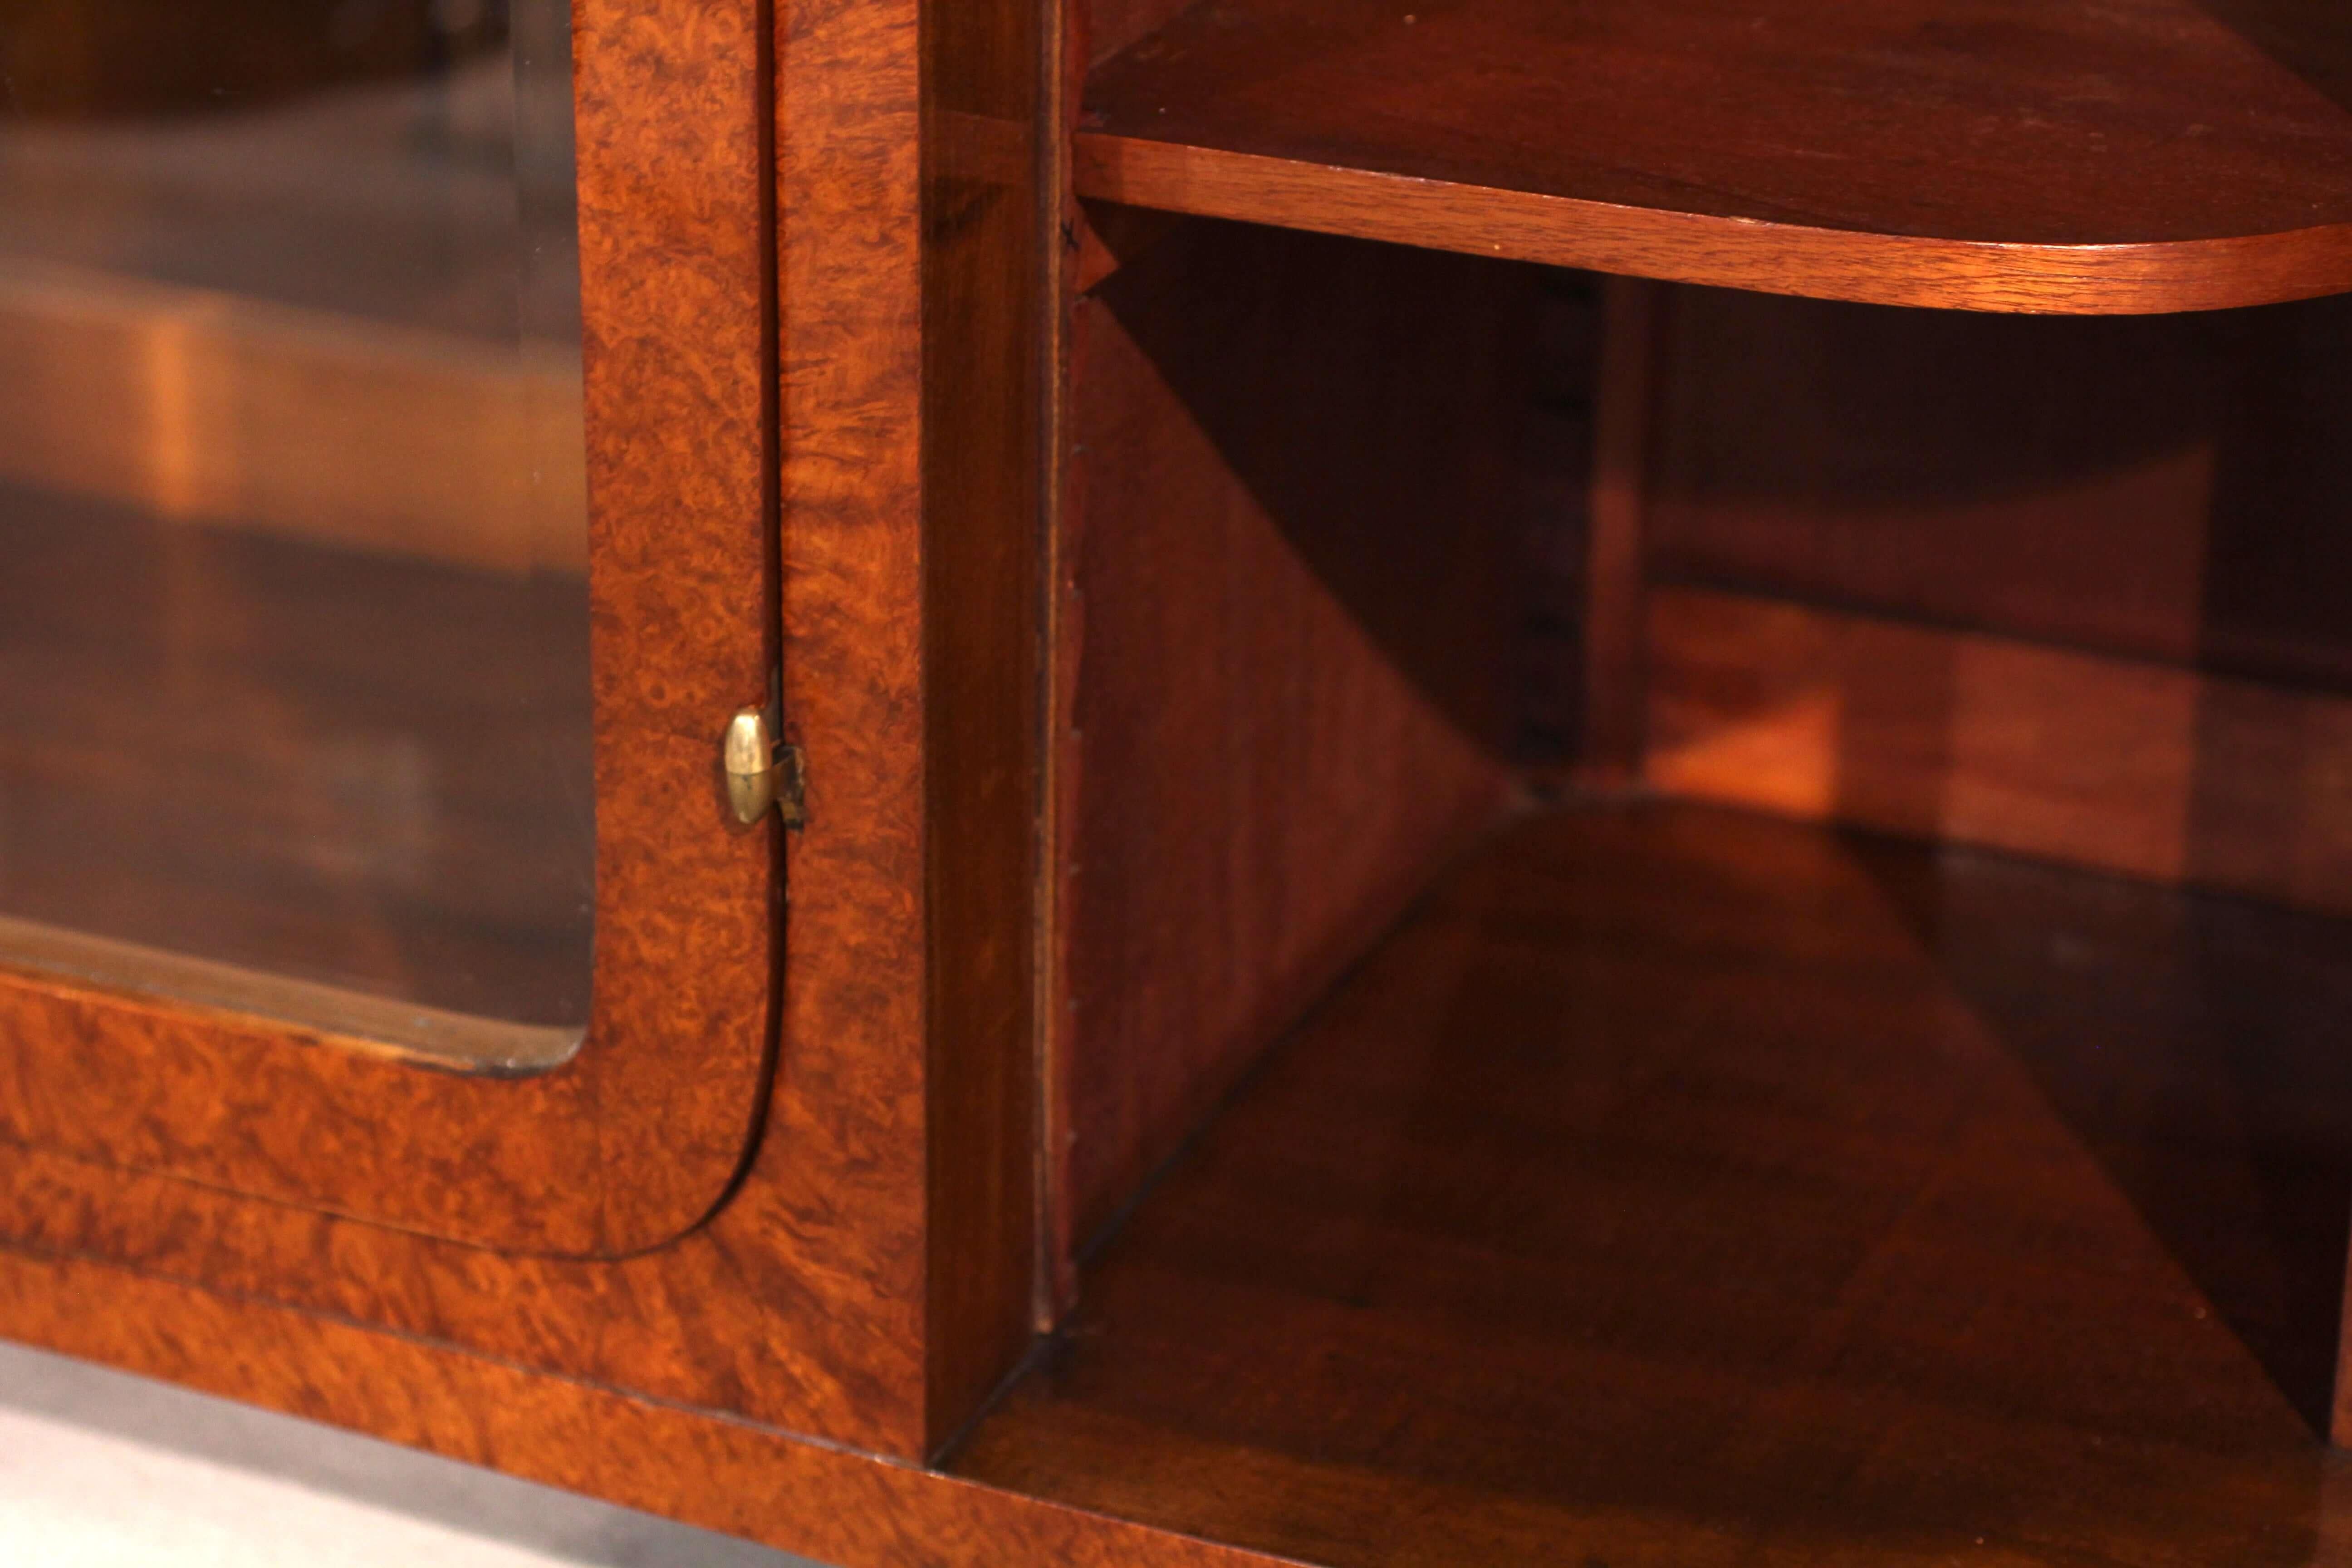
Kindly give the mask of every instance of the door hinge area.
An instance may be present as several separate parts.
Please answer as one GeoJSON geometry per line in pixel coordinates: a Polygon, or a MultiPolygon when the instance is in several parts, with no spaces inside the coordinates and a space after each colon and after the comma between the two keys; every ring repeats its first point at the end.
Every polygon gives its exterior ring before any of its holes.
{"type": "Polygon", "coordinates": [[[804,826],[804,760],[801,749],[781,742],[779,717],[773,710],[746,707],[730,718],[722,741],[721,760],[730,809],[740,824],[754,825],[773,808],[788,829],[804,826]]]}

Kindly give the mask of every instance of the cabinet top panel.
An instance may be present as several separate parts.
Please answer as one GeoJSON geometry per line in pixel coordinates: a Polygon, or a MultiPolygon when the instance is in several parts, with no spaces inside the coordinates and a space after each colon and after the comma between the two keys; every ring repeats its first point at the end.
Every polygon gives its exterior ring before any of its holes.
{"type": "Polygon", "coordinates": [[[1133,204],[1680,280],[1891,303],[2013,310],[2125,312],[2230,307],[2352,289],[2352,13],[2326,0],[1209,0],[1097,68],[1087,86],[1076,161],[1080,194],[1133,204]]]}

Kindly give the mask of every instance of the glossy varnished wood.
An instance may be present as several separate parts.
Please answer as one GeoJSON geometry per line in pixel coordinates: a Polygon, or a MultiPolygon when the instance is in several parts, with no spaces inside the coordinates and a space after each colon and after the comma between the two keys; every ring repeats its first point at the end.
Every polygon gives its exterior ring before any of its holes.
{"type": "Polygon", "coordinates": [[[1254,1568],[1268,1560],[1244,1551],[1155,1531],[794,1437],[768,1426],[703,1419],[692,1412],[577,1380],[540,1375],[425,1340],[381,1333],[90,1263],[0,1250],[0,1333],[277,1408],[777,1546],[841,1568],[998,1568],[1006,1563],[1068,1564],[1073,1568],[1254,1568]]]}
{"type": "Polygon", "coordinates": [[[1674,292],[1654,447],[1641,497],[1653,581],[1650,779],[1666,791],[1997,847],[2318,908],[2352,908],[2352,866],[2340,833],[2352,630],[2342,613],[2352,569],[2343,521],[2352,490],[2352,298],[2146,321],[2034,321],[1910,312],[1691,289],[1674,292]]]}
{"type": "Polygon", "coordinates": [[[1674,289],[1645,514],[1653,576],[2305,688],[2352,690],[2352,537],[2342,525],[2352,506],[2352,297],[2187,317],[2134,321],[2027,320],[1883,310],[1719,290],[1674,289]]]}
{"type": "Polygon", "coordinates": [[[1326,1563],[1704,1563],[2315,1565],[2344,1560],[2347,1471],[2322,1446],[2352,1176],[2352,1083],[2335,1039],[2352,974],[2352,927],[1979,856],[1908,847],[1702,807],[1643,805],[1536,816],[1440,886],[1241,1090],[1100,1254],[1058,1354],[982,1425],[954,1467],[975,1479],[1186,1532],[1326,1563]]]}
{"type": "Polygon", "coordinates": [[[1583,613],[1577,655],[1582,704],[1575,745],[1580,775],[1597,788],[1622,785],[1640,773],[1643,747],[1645,523],[1661,331],[1668,291],[1643,280],[1615,277],[1604,284],[1601,350],[1586,393],[1593,410],[1591,476],[1583,554],[1583,613]]]}
{"type": "Polygon", "coordinates": [[[1077,304],[1071,369],[1069,493],[1062,514],[1059,655],[1070,672],[1054,731],[1064,805],[1057,846],[1059,1129],[1049,1143],[1065,1250],[1111,1217],[1262,1047],[1290,1022],[1505,798],[1522,723],[1522,663],[1560,523],[1559,480],[1580,476],[1579,449],[1559,450],[1538,399],[1543,346],[1527,332],[1549,280],[1536,269],[1235,226],[1196,222],[1159,238],[1077,304]]]}
{"type": "Polygon", "coordinates": [[[973,1413],[1027,1348],[1034,1319],[1038,1266],[1036,1181],[1040,1096],[1034,1004],[1042,729],[1041,527],[1047,360],[1045,245],[1039,161],[1046,59],[1040,6],[1024,0],[938,5],[925,32],[924,609],[930,1035],[927,1065],[928,1319],[931,1444],[942,1442],[973,1413]]]}
{"type": "Polygon", "coordinates": [[[2319,910],[2352,913],[2352,699],[2198,673],[2193,669],[1737,595],[1662,586],[1648,595],[1645,782],[1664,794],[2017,852],[2163,882],[2196,886],[2319,910]]]}
{"type": "Polygon", "coordinates": [[[598,840],[595,984],[587,1044],[561,1069],[500,1081],[425,1071],[261,1020],[195,1013],[27,973],[0,975],[0,1039],[8,1061],[0,1120],[10,1134],[117,1164],[482,1244],[560,1254],[623,1254],[674,1237],[709,1212],[741,1166],[759,1111],[772,1031],[778,882],[772,829],[732,830],[712,765],[716,734],[729,711],[764,696],[772,629],[765,531],[772,446],[768,417],[761,48],[751,4],[709,5],[680,24],[642,0],[592,0],[581,7],[576,63],[592,542],[590,587],[598,840]]]}
{"type": "Polygon", "coordinates": [[[1885,303],[2051,312],[2155,312],[2266,302],[2352,288],[2352,33],[2326,0],[1775,0],[1739,7],[1716,0],[1618,0],[1566,7],[1538,0],[1370,5],[1362,0],[1207,0],[1096,70],[1076,148],[1080,194],[1116,201],[1642,276],[1885,303]]]}
{"type": "MultiPolygon", "coordinates": [[[[782,507],[737,514],[781,554],[785,722],[808,758],[808,826],[788,841],[792,905],[780,959],[761,942],[761,973],[783,976],[773,1082],[751,1153],[714,1215],[667,1243],[614,1260],[515,1255],[17,1144],[0,1149],[0,1235],[46,1256],[110,1260],[157,1283],[183,1316],[248,1302],[247,1331],[278,1350],[146,1361],[129,1342],[79,1347],[248,1397],[305,1407],[286,1349],[313,1319],[354,1325],[335,1353],[350,1422],[415,1440],[406,1346],[422,1340],[549,1382],[465,1386],[438,1420],[478,1399],[506,1412],[516,1387],[605,1386],[681,1414],[672,1434],[759,1425],[910,1461],[953,1426],[1005,1339],[1005,1279],[1023,1275],[1025,1236],[1001,1199],[971,1201],[978,1249],[1010,1249],[973,1294],[970,1323],[938,1313],[931,1264],[964,1245],[928,1228],[932,1128],[932,944],[955,926],[935,905],[927,830],[925,576],[922,82],[917,7],[791,0],[774,10],[773,137],[760,134],[763,40],[732,12],[598,6],[583,14],[583,50],[625,80],[650,160],[715,143],[773,150],[778,253],[776,390],[746,393],[749,418],[774,417],[782,435],[782,507]],[[658,42],[721,58],[744,94],[693,95],[649,53],[658,42]],[[961,1335],[944,1375],[931,1358],[936,1336],[961,1335]]],[[[757,563],[713,579],[688,550],[693,529],[723,514],[707,497],[639,540],[648,632],[693,623],[757,674],[763,633],[726,634],[725,616],[776,614],[757,563]],[[662,550],[686,552],[675,586],[692,605],[667,599],[662,550]]],[[[669,237],[668,261],[690,272],[706,262],[681,247],[693,189],[647,176],[600,199],[614,223],[633,214],[669,237]]],[[[650,660],[632,677],[680,712],[654,752],[692,747],[698,789],[716,806],[710,732],[687,719],[684,671],[650,660]]],[[[101,1276],[26,1276],[9,1331],[42,1339],[101,1276]]],[[[659,1505],[677,1477],[622,1443],[613,1468],[576,1472],[573,1483],[659,1505]]],[[[645,414],[665,438],[725,443],[727,420],[654,405],[645,414]]],[[[712,1032],[663,1092],[688,1095],[720,1079],[725,1038],[712,1032]]],[[[499,1134],[489,1100],[421,1122],[434,1135],[499,1134]]],[[[399,1086],[456,1082],[410,1071],[373,1110],[386,1130],[419,1125],[399,1086]]],[[[1000,1028],[1005,974],[982,967],[967,1017],[1000,1028]]],[[[722,201],[728,218],[759,232],[767,205],[757,177],[722,201]]],[[[1027,815],[1021,789],[985,781],[942,785],[943,800],[968,787],[1027,815]]],[[[953,1157],[974,1174],[1008,1157],[991,1133],[953,1157]]],[[[657,999],[654,1016],[692,1024],[693,990],[657,999]]],[[[639,828],[647,867],[673,849],[659,823],[639,828]]],[[[260,1086],[205,1103],[281,1110],[260,1086]]],[[[719,833],[729,855],[764,857],[760,837],[719,833]]],[[[767,445],[754,428],[731,458],[755,464],[767,445]]],[[[765,1495],[748,1467],[727,1484],[738,1497],[765,1495]]],[[[528,1173],[547,1187],[567,1168],[547,1160],[528,1173]]],[[[966,872],[985,890],[1002,853],[966,872]]],[[[963,841],[1001,842],[1002,829],[976,824],[963,841]]],[[[580,1426],[558,1448],[596,1448],[580,1426]]],[[[515,1468],[519,1449],[474,1454],[515,1468]]],[[[732,320],[711,304],[705,334],[732,320]]],[[[999,532],[1007,513],[977,510],[999,532]]]]}

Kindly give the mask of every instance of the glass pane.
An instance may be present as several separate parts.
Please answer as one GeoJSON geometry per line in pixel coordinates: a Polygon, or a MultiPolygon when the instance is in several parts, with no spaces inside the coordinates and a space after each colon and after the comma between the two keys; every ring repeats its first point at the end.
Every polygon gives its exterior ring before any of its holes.
{"type": "Polygon", "coordinates": [[[8,0],[0,6],[0,958],[358,1032],[395,1045],[522,1065],[561,1058],[588,1016],[593,846],[578,274],[567,0],[8,0]]]}

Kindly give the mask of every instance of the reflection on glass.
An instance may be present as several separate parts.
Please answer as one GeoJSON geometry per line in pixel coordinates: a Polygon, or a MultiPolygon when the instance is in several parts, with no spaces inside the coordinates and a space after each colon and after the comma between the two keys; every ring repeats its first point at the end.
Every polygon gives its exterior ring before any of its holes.
{"type": "Polygon", "coordinates": [[[485,1062],[545,1063],[567,1051],[587,1017],[593,858],[579,307],[567,0],[16,0],[0,9],[0,955],[485,1062]]]}

